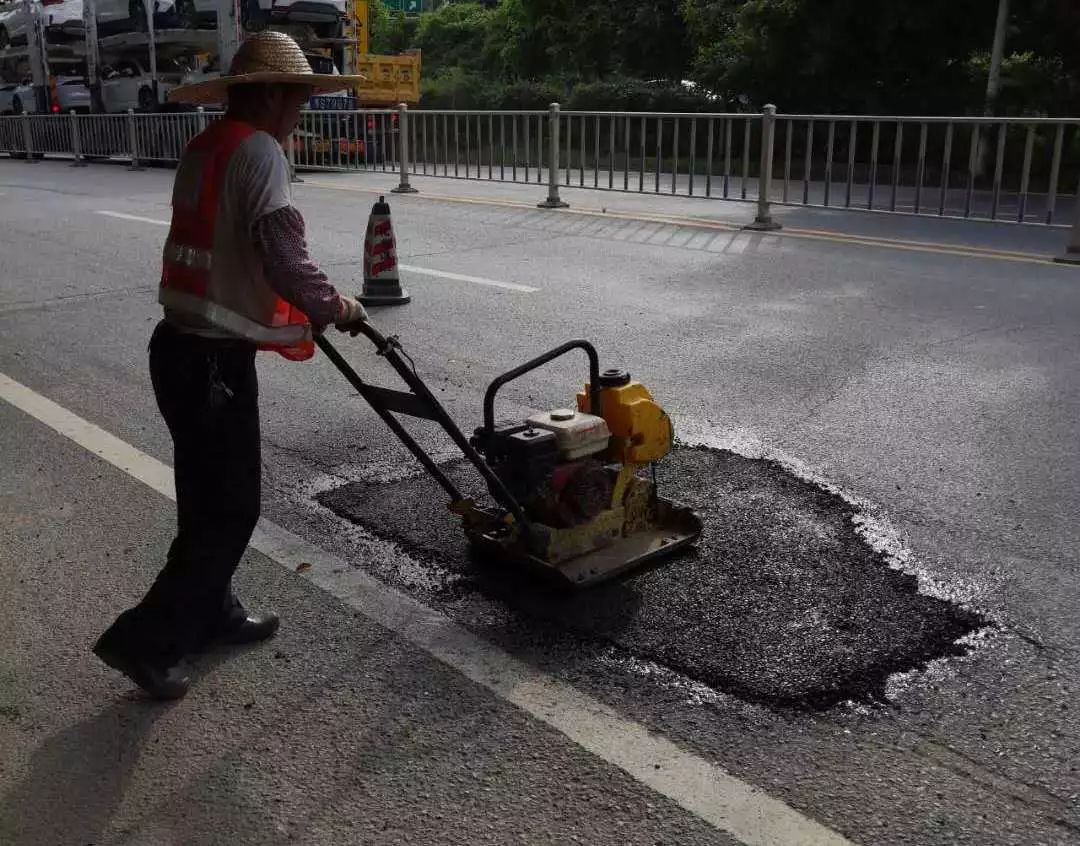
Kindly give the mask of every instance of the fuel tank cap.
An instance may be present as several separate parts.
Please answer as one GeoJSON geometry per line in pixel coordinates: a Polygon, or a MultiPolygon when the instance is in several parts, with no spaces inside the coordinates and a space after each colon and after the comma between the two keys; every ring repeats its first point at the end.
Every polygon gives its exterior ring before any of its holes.
{"type": "Polygon", "coordinates": [[[620,387],[629,384],[631,377],[628,371],[620,369],[609,369],[604,371],[600,374],[599,383],[602,388],[620,387]]]}

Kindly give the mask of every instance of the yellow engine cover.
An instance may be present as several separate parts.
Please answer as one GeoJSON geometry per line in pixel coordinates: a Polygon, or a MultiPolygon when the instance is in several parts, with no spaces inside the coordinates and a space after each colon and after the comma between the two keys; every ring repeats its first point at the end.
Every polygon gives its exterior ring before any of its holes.
{"type": "MultiPolygon", "coordinates": [[[[602,415],[613,435],[606,456],[610,461],[625,463],[648,463],[660,460],[670,453],[673,443],[673,428],[670,418],[654,400],[648,390],[640,382],[632,381],[623,386],[603,388],[601,392],[602,415]]],[[[581,412],[591,413],[588,383],[583,391],[577,395],[578,408],[581,412]]]]}

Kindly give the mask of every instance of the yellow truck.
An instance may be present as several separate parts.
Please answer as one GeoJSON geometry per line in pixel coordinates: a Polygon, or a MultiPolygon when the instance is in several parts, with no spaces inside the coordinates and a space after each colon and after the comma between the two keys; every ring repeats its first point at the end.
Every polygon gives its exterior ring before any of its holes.
{"type": "Polygon", "coordinates": [[[348,73],[357,73],[366,77],[366,81],[354,92],[360,107],[390,107],[403,102],[413,106],[420,100],[420,52],[416,51],[394,56],[376,56],[368,54],[357,57],[348,73]]]}
{"type": "Polygon", "coordinates": [[[409,51],[399,56],[379,56],[369,54],[369,27],[370,17],[368,0],[349,0],[343,27],[344,50],[342,51],[341,72],[347,74],[359,73],[367,78],[366,83],[354,92],[360,107],[389,107],[403,102],[412,105],[418,103],[420,98],[420,51],[409,51]]]}

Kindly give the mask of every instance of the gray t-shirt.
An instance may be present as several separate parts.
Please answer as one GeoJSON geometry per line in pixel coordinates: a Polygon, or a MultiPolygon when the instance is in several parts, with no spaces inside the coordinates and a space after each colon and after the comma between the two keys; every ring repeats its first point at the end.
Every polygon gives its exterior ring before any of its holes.
{"type": "MultiPolygon", "coordinates": [[[[229,161],[220,190],[214,237],[213,256],[215,277],[237,281],[237,288],[259,284],[264,278],[262,259],[258,249],[255,225],[259,219],[292,204],[290,169],[281,145],[267,132],[257,131],[239,145],[229,161]]],[[[173,205],[189,206],[196,205],[203,175],[204,157],[185,152],[178,167],[173,193],[173,205]]],[[[232,336],[198,317],[166,308],[165,319],[179,330],[213,338],[227,338],[232,336]]]]}

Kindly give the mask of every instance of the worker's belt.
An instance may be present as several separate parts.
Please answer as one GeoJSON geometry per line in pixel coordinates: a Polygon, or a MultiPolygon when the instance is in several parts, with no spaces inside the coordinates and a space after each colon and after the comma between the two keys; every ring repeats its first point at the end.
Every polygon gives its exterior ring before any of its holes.
{"type": "Polygon", "coordinates": [[[196,270],[209,271],[213,263],[213,255],[211,250],[177,243],[173,241],[166,241],[163,252],[163,260],[167,263],[178,264],[196,270]]]}

